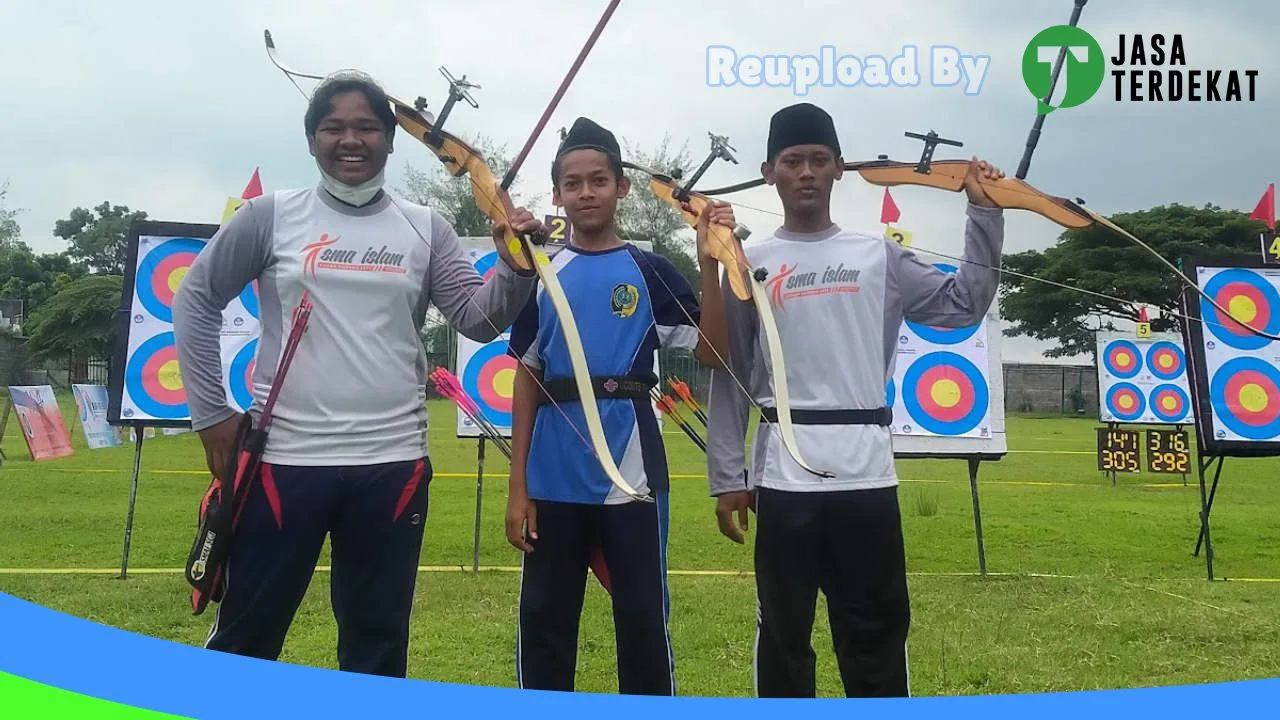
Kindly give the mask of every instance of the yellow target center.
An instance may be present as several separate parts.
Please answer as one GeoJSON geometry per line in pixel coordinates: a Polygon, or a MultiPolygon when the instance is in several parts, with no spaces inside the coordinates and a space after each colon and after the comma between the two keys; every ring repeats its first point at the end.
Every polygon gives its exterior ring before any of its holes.
{"type": "Polygon", "coordinates": [[[1157,362],[1162,369],[1167,369],[1173,366],[1174,361],[1172,357],[1166,354],[1159,356],[1157,362]]]}
{"type": "Polygon", "coordinates": [[[182,380],[178,360],[171,360],[164,363],[157,372],[157,377],[161,386],[168,390],[174,391],[182,389],[182,380]]]}
{"type": "Polygon", "coordinates": [[[1231,299],[1228,305],[1228,309],[1234,318],[1244,323],[1251,323],[1257,316],[1258,308],[1252,299],[1246,296],[1236,296],[1231,299]]]}
{"type": "Polygon", "coordinates": [[[504,369],[495,373],[493,381],[494,388],[501,397],[508,398],[513,397],[515,372],[513,369],[504,369]]]}
{"type": "Polygon", "coordinates": [[[944,379],[935,383],[931,390],[931,398],[938,406],[946,408],[954,407],[959,403],[961,394],[960,388],[954,380],[944,379]]]}
{"type": "Polygon", "coordinates": [[[1240,405],[1249,412],[1255,413],[1259,413],[1265,410],[1268,404],[1268,400],[1265,389],[1256,383],[1248,383],[1241,387],[1239,398],[1240,405]]]}
{"type": "Polygon", "coordinates": [[[1116,366],[1123,368],[1128,367],[1131,363],[1131,357],[1127,354],[1119,354],[1116,359],[1116,366]]]}
{"type": "Polygon", "coordinates": [[[188,267],[180,267],[169,274],[168,283],[169,290],[176,293],[177,290],[189,269],[188,267]]]}
{"type": "Polygon", "coordinates": [[[1177,403],[1176,397],[1167,396],[1161,399],[1161,403],[1162,407],[1166,410],[1172,411],[1176,409],[1177,403]]]}
{"type": "Polygon", "coordinates": [[[1123,395],[1118,398],[1117,402],[1119,406],[1123,409],[1128,409],[1132,408],[1134,404],[1134,400],[1131,396],[1127,395],[1123,395]]]}

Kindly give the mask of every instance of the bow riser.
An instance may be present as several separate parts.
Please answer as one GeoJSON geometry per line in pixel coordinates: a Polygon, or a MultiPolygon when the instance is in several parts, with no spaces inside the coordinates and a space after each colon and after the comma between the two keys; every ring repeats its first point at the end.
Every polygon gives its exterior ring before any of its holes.
{"type": "Polygon", "coordinates": [[[474,199],[479,209],[495,224],[500,223],[505,226],[504,239],[512,257],[521,270],[528,271],[534,269],[520,251],[521,242],[512,231],[503,206],[496,195],[496,180],[489,166],[480,153],[458,138],[443,130],[438,129],[416,110],[396,99],[392,98],[398,124],[402,129],[424,145],[441,161],[447,173],[455,178],[470,175],[474,199]]]}
{"type": "MultiPolygon", "coordinates": [[[[874,185],[887,187],[907,185],[922,186],[954,192],[963,191],[965,178],[969,171],[969,161],[949,160],[929,162],[929,173],[920,173],[916,164],[885,160],[846,163],[843,169],[857,172],[863,179],[874,185]]],[[[1045,194],[1019,179],[1004,177],[997,180],[980,179],[980,183],[993,202],[1001,208],[1027,210],[1038,214],[1066,228],[1081,229],[1092,226],[1095,220],[1076,204],[1063,198],[1045,194]]]]}
{"type": "MultiPolygon", "coordinates": [[[[709,236],[711,255],[724,266],[732,292],[740,300],[746,302],[751,301],[751,292],[747,276],[749,266],[731,229],[722,225],[712,223],[709,229],[709,236]]],[[[678,211],[686,222],[696,228],[699,216],[709,201],[707,197],[691,192],[688,202],[682,202],[674,197],[678,187],[673,183],[655,178],[650,180],[650,189],[660,199],[678,211]]]]}

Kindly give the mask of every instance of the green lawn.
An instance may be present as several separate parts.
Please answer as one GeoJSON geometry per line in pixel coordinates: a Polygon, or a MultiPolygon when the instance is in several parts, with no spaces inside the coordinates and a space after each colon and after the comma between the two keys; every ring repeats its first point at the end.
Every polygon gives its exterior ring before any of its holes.
{"type": "MultiPolygon", "coordinates": [[[[1214,512],[1215,572],[1229,582],[1206,583],[1203,558],[1191,555],[1198,532],[1199,489],[1195,477],[1124,475],[1115,486],[1095,470],[1093,420],[1014,417],[1009,419],[1010,454],[1001,462],[983,464],[979,481],[989,577],[979,577],[967,472],[962,460],[899,462],[913,606],[910,653],[912,690],[915,695],[1027,692],[1162,685],[1280,676],[1280,586],[1265,579],[1280,578],[1280,522],[1274,509],[1280,499],[1280,459],[1227,460],[1214,512]],[[919,513],[936,502],[936,514],[919,513]]],[[[75,456],[32,464],[15,420],[2,441],[8,460],[0,472],[0,590],[98,622],[194,645],[204,641],[212,616],[192,617],[180,569],[194,531],[198,499],[208,482],[198,441],[193,434],[151,439],[144,445],[129,577],[118,579],[134,448],[88,451],[78,426],[74,427],[75,456]],[[102,569],[99,574],[73,573],[70,569],[102,569]]],[[[436,475],[418,589],[410,672],[414,678],[512,687],[519,556],[503,539],[506,461],[494,450],[486,458],[480,575],[471,575],[475,482],[475,442],[455,439],[452,407],[433,402],[430,438],[436,475]]],[[[724,540],[716,531],[699,451],[680,434],[667,436],[674,480],[670,550],[673,634],[682,695],[750,695],[755,602],[750,549],[724,540]]],[[[327,572],[318,573],[292,631],[282,660],[334,668],[334,623],[328,604],[327,572]]],[[[592,582],[583,622],[578,688],[614,693],[614,649],[607,596],[592,582]]],[[[821,605],[814,640],[819,653],[820,695],[841,694],[821,605]]],[[[63,400],[67,422],[77,422],[70,395],[63,400]]]]}

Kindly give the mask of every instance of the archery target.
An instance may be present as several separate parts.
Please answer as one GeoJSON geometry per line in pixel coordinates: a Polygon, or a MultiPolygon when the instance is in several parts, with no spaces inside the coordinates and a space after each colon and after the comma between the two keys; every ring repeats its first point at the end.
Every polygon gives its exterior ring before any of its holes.
{"type": "Polygon", "coordinates": [[[498,427],[509,427],[512,422],[512,401],[517,361],[506,352],[506,342],[493,342],[480,347],[471,357],[467,363],[461,379],[463,389],[476,403],[489,421],[498,427]]]}
{"type": "Polygon", "coordinates": [[[894,379],[890,378],[887,385],[886,398],[886,407],[892,408],[895,402],[896,386],[894,379]]]}
{"type": "Polygon", "coordinates": [[[1141,417],[1146,410],[1146,403],[1142,391],[1134,384],[1125,382],[1115,384],[1108,390],[1105,401],[1106,408],[1111,415],[1121,421],[1132,422],[1141,417]]]}
{"type": "Polygon", "coordinates": [[[135,281],[138,298],[145,309],[157,318],[165,322],[172,323],[172,303],[179,285],[206,242],[195,238],[181,237],[169,239],[152,248],[140,262],[135,281]]]}
{"type": "Polygon", "coordinates": [[[1161,380],[1171,380],[1185,373],[1186,367],[1186,359],[1182,348],[1174,343],[1167,341],[1161,341],[1152,344],[1148,349],[1146,355],[1146,365],[1151,374],[1161,380]]]}
{"type": "Polygon", "coordinates": [[[230,396],[235,405],[243,412],[247,411],[253,403],[254,395],[253,375],[256,365],[256,353],[258,345],[258,338],[253,338],[238,351],[232,360],[227,372],[228,387],[230,396]]]}
{"type": "Polygon", "coordinates": [[[189,414],[179,366],[173,332],[167,332],[152,337],[141,344],[129,359],[125,371],[125,388],[136,407],[146,414],[159,419],[185,419],[189,414]]]}
{"type": "MultiPolygon", "coordinates": [[[[1204,292],[1233,316],[1251,327],[1270,334],[1280,333],[1280,291],[1256,272],[1243,268],[1230,268],[1215,274],[1203,287],[1204,292]]],[[[1269,340],[1253,333],[1230,317],[1226,317],[1201,297],[1201,311],[1205,327],[1223,343],[1240,350],[1256,350],[1268,344],[1269,340]]]]}
{"type": "Polygon", "coordinates": [[[1142,370],[1142,355],[1135,344],[1127,340],[1118,340],[1109,344],[1104,351],[1103,358],[1104,365],[1108,373],[1122,379],[1129,379],[1134,377],[1142,370]]]}
{"type": "Polygon", "coordinates": [[[1237,357],[1225,363],[1213,376],[1210,387],[1210,398],[1217,420],[1233,432],[1248,440],[1268,440],[1280,436],[1280,369],[1257,358],[1249,357],[1237,357]]]}
{"type": "Polygon", "coordinates": [[[1174,384],[1164,384],[1156,387],[1151,393],[1150,406],[1151,412],[1160,420],[1167,423],[1181,424],[1188,420],[1190,405],[1190,401],[1186,390],[1174,384]]]}
{"type": "Polygon", "coordinates": [[[1099,417],[1103,423],[1182,424],[1191,418],[1190,391],[1187,375],[1187,356],[1183,345],[1173,334],[1158,334],[1150,338],[1133,339],[1132,334],[1112,333],[1098,333],[1096,346],[1099,417]]]}
{"type": "MultiPolygon", "coordinates": [[[[910,330],[926,342],[938,345],[953,345],[967,341],[975,335],[981,326],[981,322],[964,328],[949,328],[929,326],[909,321],[904,322],[910,330]]],[[[956,266],[944,263],[934,263],[933,266],[948,274],[955,274],[958,270],[956,266]]]]}
{"type": "Polygon", "coordinates": [[[988,411],[989,399],[986,379],[974,363],[955,353],[940,351],[922,356],[914,361],[904,375],[904,403],[913,422],[922,430],[941,435],[957,435],[972,431],[982,420],[988,411]]]}

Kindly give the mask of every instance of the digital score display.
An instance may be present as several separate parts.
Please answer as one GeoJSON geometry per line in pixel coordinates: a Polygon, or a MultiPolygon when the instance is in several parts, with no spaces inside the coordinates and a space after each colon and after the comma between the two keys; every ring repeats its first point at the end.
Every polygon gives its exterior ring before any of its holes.
{"type": "Polygon", "coordinates": [[[1097,447],[1098,469],[1104,472],[1141,472],[1141,453],[1142,449],[1139,432],[1135,430],[1108,427],[1097,429],[1097,447]]]}
{"type": "Polygon", "coordinates": [[[1148,429],[1147,434],[1147,470],[1152,473],[1177,474],[1187,474],[1191,471],[1188,433],[1184,430],[1162,429],[1148,429]]]}

